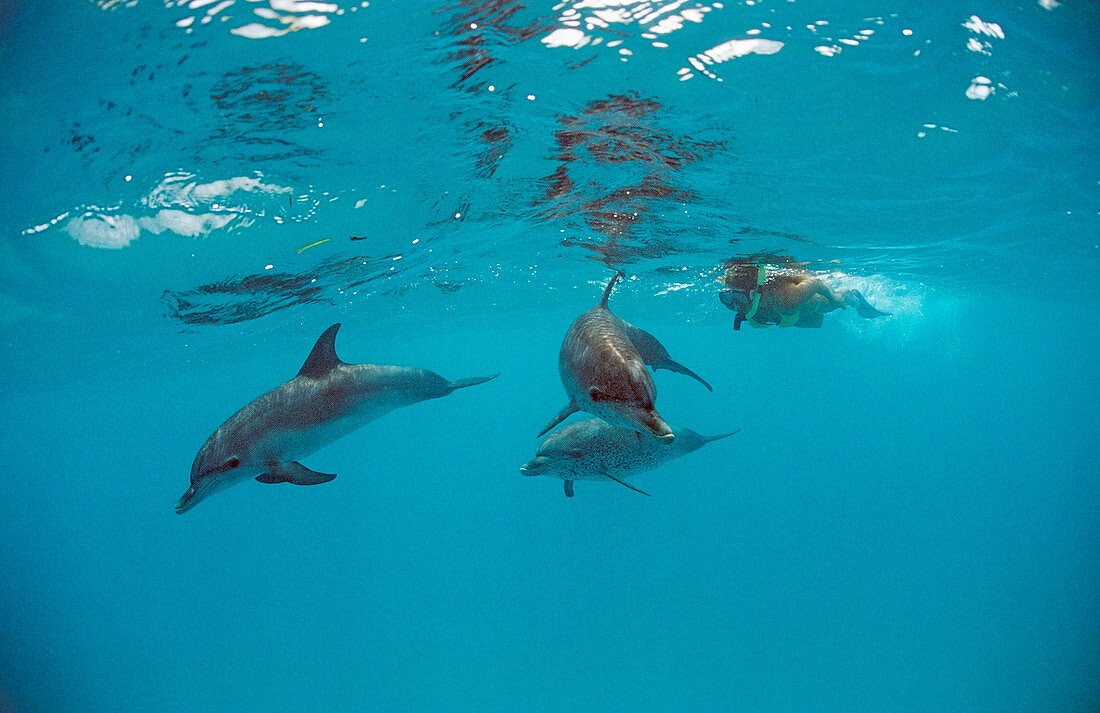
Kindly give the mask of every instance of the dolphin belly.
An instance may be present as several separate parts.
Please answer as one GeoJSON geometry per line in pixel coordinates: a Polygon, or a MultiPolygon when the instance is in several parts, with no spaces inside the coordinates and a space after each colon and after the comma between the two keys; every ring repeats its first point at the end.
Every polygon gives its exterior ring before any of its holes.
{"type": "Polygon", "coordinates": [[[266,458],[277,461],[294,461],[307,457],[371,422],[394,409],[388,408],[362,409],[328,421],[301,428],[278,428],[273,430],[257,443],[257,452],[263,453],[266,458]]]}

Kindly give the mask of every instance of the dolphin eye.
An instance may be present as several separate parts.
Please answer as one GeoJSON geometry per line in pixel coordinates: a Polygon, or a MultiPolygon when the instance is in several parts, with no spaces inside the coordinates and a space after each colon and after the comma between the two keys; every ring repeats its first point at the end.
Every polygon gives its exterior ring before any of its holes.
{"type": "Polygon", "coordinates": [[[611,394],[606,393],[595,387],[591,387],[588,392],[590,400],[595,403],[604,402],[612,402],[621,401],[621,399],[611,394]]]}
{"type": "Polygon", "coordinates": [[[226,463],[227,469],[234,469],[240,466],[240,460],[236,457],[231,457],[226,463]]]}
{"type": "Polygon", "coordinates": [[[584,455],[584,451],[580,449],[571,449],[566,453],[572,458],[579,459],[584,455]]]}

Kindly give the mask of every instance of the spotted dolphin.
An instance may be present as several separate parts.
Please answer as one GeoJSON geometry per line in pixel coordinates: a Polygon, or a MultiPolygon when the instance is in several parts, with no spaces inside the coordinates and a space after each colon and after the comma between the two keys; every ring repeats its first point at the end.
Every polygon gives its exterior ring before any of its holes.
{"type": "Polygon", "coordinates": [[[614,481],[643,494],[648,494],[625,482],[625,478],[650,470],[700,448],[707,443],[733,435],[736,431],[711,437],[703,436],[689,429],[680,427],[671,428],[675,438],[670,446],[644,436],[637,431],[612,425],[599,418],[589,418],[571,423],[552,434],[540,444],[534,459],[521,466],[520,471],[527,476],[548,476],[565,480],[565,496],[573,497],[573,482],[577,480],[614,481]]]}
{"type": "Polygon", "coordinates": [[[631,429],[668,443],[676,437],[672,430],[656,411],[654,405],[656,390],[646,365],[655,369],[666,369],[690,376],[712,391],[708,383],[688,368],[672,360],[667,351],[654,336],[612,314],[608,307],[608,300],[613,288],[624,275],[620,270],[609,282],[598,305],[585,312],[572,323],[566,334],[559,355],[559,373],[569,399],[568,403],[538,435],[542,436],[576,411],[585,411],[602,418],[612,424],[631,429]]]}
{"type": "Polygon", "coordinates": [[[296,461],[397,408],[448,395],[455,390],[483,383],[498,376],[475,377],[452,382],[431,371],[409,367],[343,363],[336,355],[334,344],[339,322],[328,328],[319,338],[297,376],[249,403],[225,422],[204,443],[193,462],[189,487],[175,507],[177,513],[185,512],[210,495],[251,478],[263,483],[292,483],[307,486],[331,481],[337,475],[315,472],[296,461]]]}

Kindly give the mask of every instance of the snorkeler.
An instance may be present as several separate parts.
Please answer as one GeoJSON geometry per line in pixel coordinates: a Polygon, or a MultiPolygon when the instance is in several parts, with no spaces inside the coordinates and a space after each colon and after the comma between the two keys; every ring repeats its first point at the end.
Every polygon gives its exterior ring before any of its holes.
{"type": "Polygon", "coordinates": [[[748,259],[739,259],[729,263],[723,279],[726,288],[718,294],[723,305],[736,312],[734,329],[739,330],[742,322],[747,321],[753,327],[786,326],[817,328],[822,326],[824,313],[853,305],[859,316],[869,319],[891,314],[874,308],[857,289],[838,291],[825,284],[821,279],[802,269],[788,269],[769,275],[764,265],[748,259]]]}

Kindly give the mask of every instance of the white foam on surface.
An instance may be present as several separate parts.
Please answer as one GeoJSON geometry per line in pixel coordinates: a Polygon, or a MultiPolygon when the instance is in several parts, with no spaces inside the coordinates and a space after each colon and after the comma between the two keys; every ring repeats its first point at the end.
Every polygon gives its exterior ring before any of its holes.
{"type": "Polygon", "coordinates": [[[63,229],[82,245],[93,247],[111,249],[119,249],[128,245],[139,237],[141,230],[137,220],[128,215],[107,215],[87,213],[70,220],[63,229]]]}

